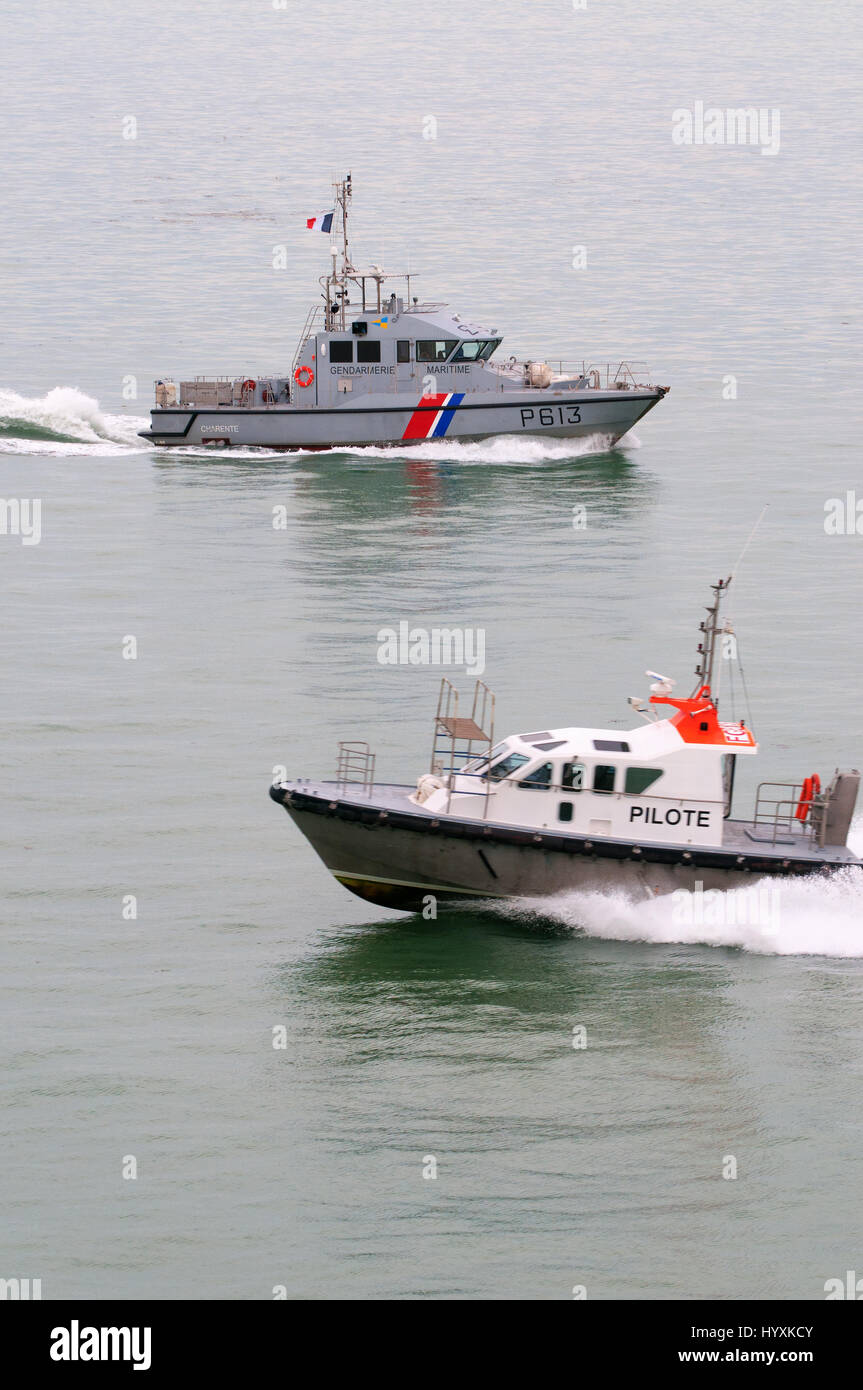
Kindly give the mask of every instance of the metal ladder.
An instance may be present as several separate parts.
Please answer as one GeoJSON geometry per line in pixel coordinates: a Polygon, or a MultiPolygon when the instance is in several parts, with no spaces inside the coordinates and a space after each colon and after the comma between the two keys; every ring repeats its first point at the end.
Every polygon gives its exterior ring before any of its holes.
{"type": "Polygon", "coordinates": [[[303,351],[310,338],[317,319],[322,310],[322,305],[313,305],[309,311],[300,336],[291,367],[290,377],[291,385],[290,389],[293,397],[293,389],[294,375],[303,351]]]}
{"type": "MultiPolygon", "coordinates": [[[[493,747],[495,699],[493,692],[479,679],[475,684],[470,715],[459,716],[459,691],[446,677],[442,677],[435,716],[431,764],[432,773],[447,774],[449,792],[447,806],[449,813],[454,778],[465,765],[483,753],[489,758],[493,747]],[[448,766],[440,761],[441,755],[449,757],[448,766]],[[476,743],[482,747],[473,748],[476,743]]],[[[484,816],[487,812],[490,784],[486,777],[484,816]]]]}

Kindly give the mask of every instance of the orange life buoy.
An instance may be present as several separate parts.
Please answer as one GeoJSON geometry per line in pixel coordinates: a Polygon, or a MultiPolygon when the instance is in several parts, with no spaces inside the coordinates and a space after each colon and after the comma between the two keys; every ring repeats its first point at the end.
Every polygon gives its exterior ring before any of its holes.
{"type": "Polygon", "coordinates": [[[310,386],[314,380],[314,372],[312,368],[306,364],[297,368],[294,374],[294,378],[300,387],[304,388],[310,386]]]}
{"type": "Polygon", "coordinates": [[[256,388],[256,381],[252,379],[245,379],[242,383],[241,389],[243,393],[248,393],[253,392],[256,388]]]}
{"type": "Polygon", "coordinates": [[[799,802],[795,814],[796,818],[802,822],[806,820],[814,796],[820,793],[821,787],[819,775],[815,774],[804,779],[799,802]]]}

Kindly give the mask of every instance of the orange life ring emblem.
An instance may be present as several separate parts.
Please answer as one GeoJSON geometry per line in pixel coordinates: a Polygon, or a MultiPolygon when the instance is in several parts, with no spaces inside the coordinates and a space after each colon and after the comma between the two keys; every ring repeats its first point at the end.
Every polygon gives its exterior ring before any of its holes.
{"type": "Polygon", "coordinates": [[[314,380],[314,372],[312,368],[306,364],[297,368],[294,374],[294,379],[302,389],[311,385],[314,380]]]}
{"type": "Polygon", "coordinates": [[[820,778],[816,773],[810,777],[806,777],[803,782],[800,799],[794,816],[803,823],[806,819],[814,796],[819,794],[821,789],[820,778]]]}

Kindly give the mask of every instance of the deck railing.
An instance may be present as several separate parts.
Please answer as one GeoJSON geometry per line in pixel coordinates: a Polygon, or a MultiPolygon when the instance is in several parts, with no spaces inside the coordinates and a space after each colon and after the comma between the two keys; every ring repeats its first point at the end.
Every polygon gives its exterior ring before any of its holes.
{"type": "Polygon", "coordinates": [[[796,816],[803,788],[801,783],[760,782],[757,787],[753,826],[761,826],[772,832],[771,841],[775,846],[777,840],[792,834],[804,837],[817,843],[829,803],[829,798],[825,792],[814,796],[808,804],[808,814],[804,821],[796,816]],[[768,795],[765,789],[784,792],[782,796],[768,795]]]}
{"type": "Polygon", "coordinates": [[[354,786],[370,798],[374,788],[375,764],[375,756],[366,742],[358,741],[340,741],[338,746],[337,769],[337,785],[340,791],[346,791],[349,786],[354,786]]]}

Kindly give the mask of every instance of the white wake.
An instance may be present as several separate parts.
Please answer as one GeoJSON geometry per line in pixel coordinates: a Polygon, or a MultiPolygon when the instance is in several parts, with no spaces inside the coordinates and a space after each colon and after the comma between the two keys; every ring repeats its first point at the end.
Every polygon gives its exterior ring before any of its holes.
{"type": "MultiPolygon", "coordinates": [[[[503,435],[470,443],[462,443],[455,439],[443,439],[412,444],[395,444],[382,447],[341,447],[332,451],[359,458],[392,457],[395,451],[406,458],[469,464],[530,464],[569,459],[607,452],[612,446],[612,436],[595,434],[578,438],[549,440],[527,435],[503,435]]],[[[640,448],[640,440],[631,432],[612,447],[630,449],[640,448]]]]}
{"type": "MultiPolygon", "coordinates": [[[[863,958],[863,868],[850,867],[825,877],[817,874],[803,878],[763,878],[749,886],[698,893],[677,892],[654,899],[621,891],[610,893],[572,891],[549,898],[522,898],[501,909],[508,916],[554,922],[591,937],[609,940],[655,943],[681,943],[740,948],[754,953],[780,955],[813,955],[847,958],[863,958]]],[[[863,820],[856,821],[848,844],[857,855],[863,853],[863,820]]]]}
{"type": "Polygon", "coordinates": [[[26,397],[6,388],[0,388],[0,453],[14,454],[83,455],[114,455],[140,451],[145,445],[137,436],[137,431],[147,426],[148,420],[142,417],[104,414],[97,400],[74,387],[55,387],[43,397],[26,397]]]}

